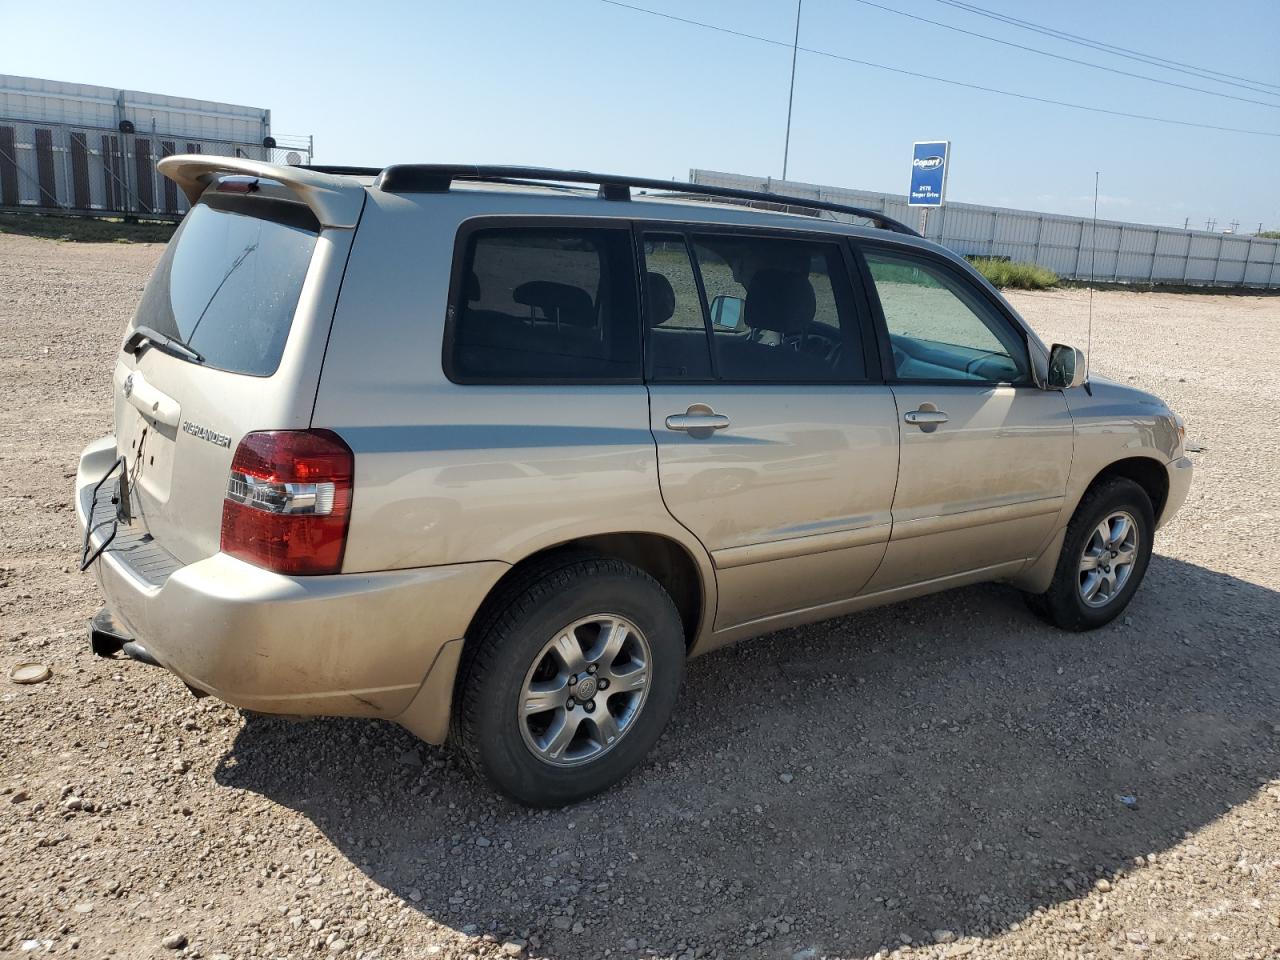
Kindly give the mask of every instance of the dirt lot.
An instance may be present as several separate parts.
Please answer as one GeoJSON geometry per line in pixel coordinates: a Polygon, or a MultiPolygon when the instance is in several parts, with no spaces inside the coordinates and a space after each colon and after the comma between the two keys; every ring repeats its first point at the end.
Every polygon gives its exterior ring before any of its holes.
{"type": "MultiPolygon", "coordinates": [[[[53,667],[52,680],[25,688],[0,679],[0,955],[108,956],[425,958],[474,956],[790,958],[891,954],[895,957],[1280,957],[1280,383],[1280,299],[1109,293],[1095,297],[1095,369],[1164,395],[1206,445],[1188,506],[1160,536],[1148,579],[1126,617],[1098,633],[1068,636],[1039,624],[1008,587],[980,587],[779,634],[695,661],[672,727],[645,768],[607,795],[567,811],[532,813],[497,799],[448,757],[387,723],[249,717],[211,699],[195,701],[175,678],[151,667],[90,657],[83,627],[100,602],[93,581],[75,572],[77,541],[69,489],[79,449],[109,429],[108,365],[159,246],[67,243],[0,236],[0,321],[4,403],[0,410],[0,667],[33,658],[53,667]]],[[[1084,292],[1013,295],[1014,302],[1047,337],[1084,342],[1084,292]]]]}

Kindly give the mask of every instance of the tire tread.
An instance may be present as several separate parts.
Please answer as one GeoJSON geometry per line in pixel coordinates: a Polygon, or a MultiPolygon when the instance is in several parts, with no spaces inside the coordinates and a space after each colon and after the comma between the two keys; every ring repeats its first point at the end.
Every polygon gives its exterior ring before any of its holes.
{"type": "Polygon", "coordinates": [[[1127,606],[1145,574],[1151,550],[1151,538],[1154,532],[1154,512],[1148,495],[1140,485],[1127,478],[1115,477],[1092,486],[1082,498],[1068,525],[1050,587],[1042,594],[1026,595],[1027,606],[1038,616],[1061,629],[1079,632],[1100,627],[1121,613],[1127,606]],[[1134,571],[1133,589],[1120,605],[1103,607],[1098,616],[1084,613],[1076,600],[1078,570],[1076,564],[1077,542],[1082,530],[1101,503],[1118,504],[1130,500],[1145,508],[1143,519],[1146,523],[1140,548],[1141,568],[1134,571]]]}
{"type": "Polygon", "coordinates": [[[636,581],[656,590],[670,608],[669,614],[679,624],[679,615],[674,603],[658,581],[642,570],[624,561],[583,551],[565,551],[547,555],[519,572],[483,605],[466,639],[455,683],[454,708],[449,736],[467,766],[478,776],[486,778],[479,727],[478,679],[496,670],[506,651],[506,641],[548,599],[592,578],[607,576],[636,581]]]}

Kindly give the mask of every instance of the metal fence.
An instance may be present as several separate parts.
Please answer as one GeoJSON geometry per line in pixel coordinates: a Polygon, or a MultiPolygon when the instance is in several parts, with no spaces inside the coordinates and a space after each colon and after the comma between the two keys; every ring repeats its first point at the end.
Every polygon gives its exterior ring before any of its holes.
{"type": "Polygon", "coordinates": [[[284,163],[310,163],[311,138],[280,139],[273,149],[261,144],[170,135],[157,131],[123,133],[117,128],[0,118],[0,210],[127,216],[175,220],[189,208],[185,197],[174,182],[156,172],[156,160],[178,153],[205,153],[284,163]]]}
{"type": "MultiPolygon", "coordinates": [[[[992,256],[1041,264],[1065,278],[1105,281],[1280,288],[1280,241],[1257,237],[1099,220],[1095,225],[1092,219],[964,203],[948,203],[940,210],[929,211],[926,236],[964,256],[992,256]]],[[[689,172],[692,182],[743,189],[758,190],[860,206],[882,212],[915,228],[919,225],[920,209],[909,207],[905,196],[800,183],[696,169],[689,172]]]]}

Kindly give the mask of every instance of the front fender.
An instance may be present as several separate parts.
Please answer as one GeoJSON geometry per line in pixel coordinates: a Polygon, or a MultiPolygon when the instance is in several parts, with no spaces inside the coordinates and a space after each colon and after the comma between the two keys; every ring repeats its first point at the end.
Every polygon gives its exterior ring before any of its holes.
{"type": "Polygon", "coordinates": [[[1086,386],[1064,391],[1074,428],[1074,453],[1063,504],[1051,538],[1039,555],[1012,580],[1014,585],[1033,594],[1045,591],[1052,579],[1068,525],[1086,491],[1102,473],[1123,461],[1148,461],[1152,467],[1163,472],[1168,491],[1157,517],[1157,526],[1162,524],[1183,504],[1190,484],[1190,463],[1183,455],[1177,421],[1165,403],[1153,395],[1097,376],[1086,386]]]}
{"type": "Polygon", "coordinates": [[[1154,395],[1099,377],[1094,377],[1088,386],[1071,389],[1064,393],[1073,422],[1075,434],[1074,452],[1064,508],[1068,519],[1090,485],[1110,465],[1130,458],[1148,458],[1166,468],[1183,455],[1180,433],[1175,416],[1165,403],[1154,395]]]}

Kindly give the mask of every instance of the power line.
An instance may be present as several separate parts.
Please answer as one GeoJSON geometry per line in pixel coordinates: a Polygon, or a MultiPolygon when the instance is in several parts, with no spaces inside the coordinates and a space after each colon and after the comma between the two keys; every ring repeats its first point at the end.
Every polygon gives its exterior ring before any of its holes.
{"type": "MultiPolygon", "coordinates": [[[[1280,132],[1264,131],[1221,126],[1172,118],[1132,113],[1056,100],[908,70],[813,48],[797,47],[800,51],[835,60],[873,68],[897,74],[1029,101],[1129,119],[1136,119],[1181,126],[1258,136],[1280,138],[1280,132]]],[[[633,11],[791,50],[793,44],[635,5],[618,0],[598,0],[598,2],[633,11]]]]}
{"type": "MultiPolygon", "coordinates": [[[[1240,76],[1111,44],[1104,41],[1094,40],[1044,25],[980,7],[962,0],[936,0],[949,6],[1035,32],[1077,43],[1097,49],[1169,69],[1186,68],[1178,71],[1222,83],[1228,83],[1233,80],[1253,85],[1244,88],[1266,93],[1270,91],[1255,90],[1255,87],[1268,87],[1280,91],[1280,84],[1240,76]]],[[[1234,86],[1241,86],[1241,83],[1230,83],[1234,86]]]]}
{"type": "MultiPolygon", "coordinates": [[[[1146,81],[1228,99],[1280,109],[1280,103],[1252,99],[1150,76],[1075,58],[1006,40],[913,14],[867,0],[852,0],[858,3],[900,16],[999,44],[1062,61],[1146,81]]],[[[1267,95],[1280,97],[1280,93],[1267,95]]]]}
{"type": "Polygon", "coordinates": [[[1280,91],[1280,84],[1243,77],[1158,56],[1083,37],[1030,21],[997,12],[958,0],[935,0],[937,2],[981,16],[1034,32],[1075,43],[1115,55],[1135,59],[1159,67],[1264,94],[1271,92],[1258,87],[1269,87],[1280,91]]]}
{"type": "Polygon", "coordinates": [[[598,0],[601,2],[613,6],[669,20],[703,28],[727,34],[776,46],[784,47],[789,50],[793,48],[793,44],[739,31],[734,29],[687,18],[634,5],[618,0],[598,0]]]}

